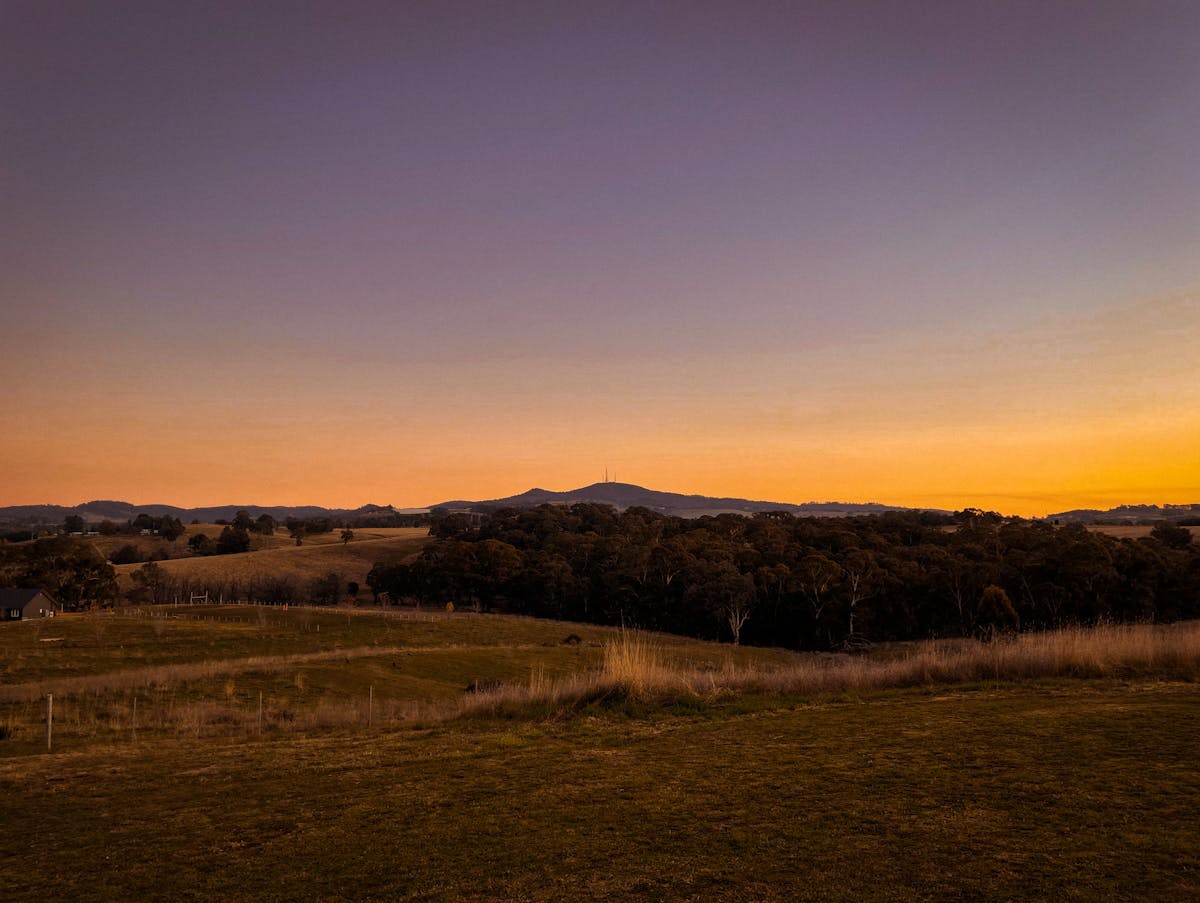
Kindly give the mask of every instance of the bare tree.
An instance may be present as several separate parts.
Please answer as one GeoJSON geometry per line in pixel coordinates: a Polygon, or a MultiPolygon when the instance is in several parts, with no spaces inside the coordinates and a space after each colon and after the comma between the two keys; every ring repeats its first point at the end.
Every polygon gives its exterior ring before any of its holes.
{"type": "Polygon", "coordinates": [[[878,569],[870,553],[854,548],[843,559],[842,565],[849,606],[847,643],[847,647],[854,647],[858,642],[857,626],[858,622],[858,605],[875,594],[878,569]]]}
{"type": "Polygon", "coordinates": [[[752,595],[730,600],[727,604],[725,610],[727,622],[731,630],[734,645],[740,645],[740,634],[754,607],[752,595]]]}

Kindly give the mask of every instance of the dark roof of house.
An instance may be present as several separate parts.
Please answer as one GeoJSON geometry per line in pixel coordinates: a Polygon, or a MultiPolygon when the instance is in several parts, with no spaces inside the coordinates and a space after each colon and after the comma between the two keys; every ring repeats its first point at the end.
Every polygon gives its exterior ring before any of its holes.
{"type": "Polygon", "coordinates": [[[15,608],[23,608],[39,594],[44,594],[53,603],[57,604],[51,595],[43,590],[35,588],[6,588],[0,590],[0,609],[15,608]]]}

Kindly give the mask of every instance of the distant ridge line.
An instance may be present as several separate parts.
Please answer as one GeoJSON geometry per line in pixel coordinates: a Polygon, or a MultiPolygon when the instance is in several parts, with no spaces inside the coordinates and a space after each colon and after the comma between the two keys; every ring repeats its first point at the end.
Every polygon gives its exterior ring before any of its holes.
{"type": "Polygon", "coordinates": [[[1138,505],[1122,505],[1107,509],[1075,509],[1048,515],[1043,520],[1073,523],[1126,523],[1133,524],[1163,521],[1195,520],[1200,524],[1200,504],[1174,504],[1154,505],[1140,504],[1138,505]]]}
{"type": "Polygon", "coordinates": [[[421,513],[425,510],[397,509],[390,505],[368,504],[352,509],[305,506],[223,505],[191,508],[162,504],[136,505],[128,502],[112,500],[94,500],[74,506],[65,506],[50,504],[0,507],[0,523],[17,524],[55,524],[70,516],[79,516],[89,523],[98,523],[105,520],[120,522],[134,519],[139,513],[155,517],[174,517],[186,523],[192,520],[211,522],[218,520],[232,520],[239,511],[245,511],[255,518],[265,514],[282,521],[290,517],[302,519],[323,517],[346,518],[383,514],[421,513]]]}
{"type": "MultiPolygon", "coordinates": [[[[118,500],[94,500],[71,506],[51,504],[0,507],[0,525],[60,525],[66,516],[76,515],[93,524],[107,519],[120,523],[144,514],[154,517],[172,516],[185,522],[231,520],[243,509],[255,518],[266,514],[280,521],[290,518],[351,518],[382,514],[423,514],[433,509],[484,510],[502,507],[531,507],[543,504],[601,503],[622,509],[641,506],[666,514],[697,516],[727,512],[747,514],[781,511],[803,516],[835,517],[910,511],[940,513],[953,513],[943,509],[886,505],[881,503],[819,502],[791,503],[668,492],[610,480],[570,490],[554,491],[536,487],[517,495],[489,500],[449,500],[422,508],[396,508],[391,505],[366,504],[355,508],[329,508],[321,506],[218,505],[190,508],[165,504],[140,505],[118,500]]],[[[1033,519],[1064,523],[1142,524],[1168,521],[1200,524],[1200,504],[1133,504],[1104,509],[1072,509],[1033,519]]]]}
{"type": "Polygon", "coordinates": [[[542,504],[566,504],[589,502],[611,505],[618,508],[645,507],[662,513],[686,516],[725,512],[749,514],[782,511],[799,515],[832,516],[851,516],[861,514],[876,514],[894,511],[926,511],[944,513],[941,509],[893,506],[872,502],[865,503],[823,502],[792,503],[687,494],[654,490],[634,484],[607,481],[561,492],[535,488],[514,496],[482,501],[452,500],[432,505],[431,509],[469,510],[508,507],[532,507],[542,504]]]}

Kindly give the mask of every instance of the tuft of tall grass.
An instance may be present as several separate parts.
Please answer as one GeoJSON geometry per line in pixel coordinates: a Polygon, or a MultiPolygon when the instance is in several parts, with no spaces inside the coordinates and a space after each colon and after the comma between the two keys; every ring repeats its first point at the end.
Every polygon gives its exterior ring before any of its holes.
{"type": "Polygon", "coordinates": [[[602,682],[620,689],[624,694],[634,698],[641,699],[669,688],[682,689],[687,685],[687,672],[666,664],[660,646],[638,633],[622,630],[618,637],[605,644],[602,668],[602,682]]]}
{"type": "Polygon", "coordinates": [[[606,698],[617,698],[649,701],[669,691],[692,693],[687,681],[690,670],[672,666],[665,658],[661,647],[643,634],[625,630],[605,645],[603,661],[596,671],[574,674],[556,680],[547,677],[542,669],[534,669],[527,684],[509,683],[467,697],[459,701],[455,715],[495,715],[513,717],[530,714],[552,714],[606,698]]]}

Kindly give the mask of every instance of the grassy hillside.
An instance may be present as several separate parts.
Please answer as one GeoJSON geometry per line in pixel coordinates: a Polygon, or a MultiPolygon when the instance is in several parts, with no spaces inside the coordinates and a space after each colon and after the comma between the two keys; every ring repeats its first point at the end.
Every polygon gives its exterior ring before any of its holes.
{"type": "Polygon", "coordinates": [[[1200,896],[1200,771],[1192,748],[1200,730],[1200,624],[1073,631],[988,646],[964,641],[891,647],[866,658],[741,649],[664,636],[624,636],[605,628],[512,617],[212,606],[94,613],[0,626],[0,826],[38,843],[0,847],[0,895],[12,900],[207,897],[226,899],[630,899],[1186,899],[1200,896]],[[55,693],[55,751],[44,752],[45,693],[55,693]],[[505,682],[498,690],[468,694],[468,683],[505,682]]]}
{"type": "MultiPolygon", "coordinates": [[[[343,544],[339,532],[304,538],[304,545],[298,546],[284,534],[253,539],[267,541],[268,547],[257,551],[228,555],[178,558],[157,562],[170,576],[200,579],[233,579],[246,580],[265,575],[310,580],[332,572],[338,573],[345,579],[362,583],[373,564],[381,560],[399,560],[420,551],[428,541],[428,530],[424,528],[382,528],[355,532],[355,540],[343,544]]],[[[123,586],[129,586],[129,575],[142,565],[134,564],[115,567],[123,586]]]]}
{"type": "MultiPolygon", "coordinates": [[[[225,525],[205,523],[186,525],[184,534],[169,542],[156,535],[124,534],[88,537],[86,541],[107,558],[126,545],[132,545],[144,555],[157,554],[171,559],[192,557],[193,553],[187,543],[194,535],[204,535],[215,541],[224,529],[225,525]]],[[[295,544],[285,530],[279,529],[272,535],[250,533],[251,551],[257,551],[295,544]]],[[[317,535],[312,539],[323,543],[337,541],[340,531],[317,535]]]]}

